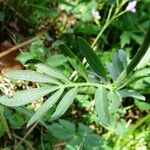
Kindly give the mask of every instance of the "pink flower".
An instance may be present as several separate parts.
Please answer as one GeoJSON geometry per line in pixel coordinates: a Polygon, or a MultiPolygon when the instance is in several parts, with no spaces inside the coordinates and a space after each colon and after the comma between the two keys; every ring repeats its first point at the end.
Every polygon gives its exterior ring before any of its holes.
{"type": "Polygon", "coordinates": [[[134,13],[136,12],[136,7],[135,9],[137,2],[136,0],[135,0],[131,2],[130,1],[126,8],[126,10],[134,13]]]}

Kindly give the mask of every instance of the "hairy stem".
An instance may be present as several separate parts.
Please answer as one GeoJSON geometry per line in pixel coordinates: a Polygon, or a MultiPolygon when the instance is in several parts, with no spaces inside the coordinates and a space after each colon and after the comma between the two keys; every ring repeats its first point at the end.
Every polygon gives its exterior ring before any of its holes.
{"type": "Polygon", "coordinates": [[[86,82],[80,83],[74,83],[70,82],[69,84],[61,85],[60,84],[59,88],[63,88],[64,90],[64,88],[73,87],[82,87],[89,86],[98,87],[102,86],[108,89],[111,89],[111,85],[107,84],[109,85],[106,85],[99,83],[86,82]]]}

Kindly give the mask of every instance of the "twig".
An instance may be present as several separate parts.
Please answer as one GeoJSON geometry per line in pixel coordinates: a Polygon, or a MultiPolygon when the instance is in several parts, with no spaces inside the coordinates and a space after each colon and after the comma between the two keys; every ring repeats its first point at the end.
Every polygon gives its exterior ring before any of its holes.
{"type": "Polygon", "coordinates": [[[63,141],[63,142],[55,144],[54,147],[54,149],[60,147],[64,146],[68,143],[65,141],[63,141]]]}
{"type": "Polygon", "coordinates": [[[19,143],[15,146],[14,150],[18,150],[19,147],[22,143],[28,136],[33,130],[37,125],[38,123],[37,121],[28,131],[19,143]]]}
{"type": "Polygon", "coordinates": [[[27,141],[22,139],[20,136],[13,134],[10,135],[16,138],[16,139],[23,140],[23,142],[27,144],[30,150],[34,150],[34,149],[31,144],[27,141]]]}
{"type": "Polygon", "coordinates": [[[24,47],[24,46],[29,44],[33,42],[34,41],[40,37],[38,36],[36,37],[35,37],[31,39],[17,45],[5,51],[0,53],[0,58],[5,57],[3,56],[7,55],[12,52],[19,49],[19,48],[24,47]]]}
{"type": "Polygon", "coordinates": [[[45,150],[44,144],[43,141],[43,126],[41,129],[41,150],[45,150]]]}

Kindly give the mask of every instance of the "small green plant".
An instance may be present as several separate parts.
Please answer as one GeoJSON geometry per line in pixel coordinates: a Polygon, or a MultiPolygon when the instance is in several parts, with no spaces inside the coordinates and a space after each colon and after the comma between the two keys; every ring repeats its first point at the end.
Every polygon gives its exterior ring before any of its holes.
{"type": "Polygon", "coordinates": [[[132,96],[136,95],[140,99],[144,100],[144,97],[139,95],[134,91],[131,92],[122,88],[128,83],[128,78],[137,65],[139,63],[146,52],[149,46],[149,40],[148,36],[150,31],[149,29],[146,36],[144,41],[141,47],[131,62],[127,65],[126,63],[127,59],[125,53],[121,51],[117,54],[115,54],[115,58],[112,65],[111,72],[112,76],[114,80],[112,84],[108,78],[107,72],[105,68],[102,64],[100,60],[87,42],[83,38],[78,38],[78,45],[83,54],[87,60],[92,70],[93,77],[89,79],[89,74],[87,69],[83,66],[79,59],[75,56],[67,46],[63,45],[59,47],[69,54],[68,59],[71,64],[77,71],[85,80],[87,82],[73,82],[68,79],[62,72],[52,66],[48,66],[44,64],[36,64],[35,66],[38,72],[32,71],[31,70],[13,71],[4,75],[7,77],[14,80],[24,80],[41,83],[47,83],[42,87],[30,90],[26,90],[22,91],[16,93],[11,97],[4,96],[0,97],[0,103],[7,106],[14,107],[20,106],[28,104],[41,97],[51,93],[51,95],[37,111],[32,117],[28,123],[27,127],[28,126],[32,125],[34,122],[39,121],[52,106],[60,100],[57,106],[55,112],[51,116],[52,121],[58,118],[63,115],[73,102],[76,96],[80,91],[80,87],[86,87],[91,86],[95,87],[95,108],[97,113],[99,117],[100,123],[104,126],[109,129],[111,128],[111,123],[110,119],[112,114],[116,113],[121,104],[122,96],[132,96]],[[92,81],[92,78],[95,79],[95,81],[92,81]]]}
{"type": "MultiPolygon", "coordinates": [[[[150,33],[150,26],[147,31],[147,26],[143,25],[145,30],[137,30],[142,28],[138,25],[136,30],[133,24],[131,29],[127,31],[123,31],[120,37],[120,43],[117,43],[122,49],[112,47],[115,46],[110,44],[109,36],[117,36],[109,31],[105,37],[104,33],[108,30],[110,25],[116,31],[122,30],[126,20],[119,24],[118,18],[129,11],[135,14],[136,10],[136,1],[132,1],[127,4],[128,0],[119,0],[108,2],[108,8],[104,14],[104,17],[101,21],[101,16],[97,10],[100,5],[102,8],[105,2],[95,1],[86,2],[81,0],[72,2],[62,1],[59,5],[62,11],[66,10],[67,16],[71,15],[80,21],[76,23],[73,29],[63,23],[57,26],[62,34],[60,42],[56,41],[52,47],[59,45],[59,50],[65,54],[58,54],[58,51],[54,54],[48,50],[40,40],[35,41],[31,46],[28,52],[21,53],[16,59],[20,61],[29,69],[23,70],[15,70],[4,74],[4,76],[16,83],[30,84],[34,84],[32,89],[20,88],[15,92],[0,96],[0,122],[1,137],[6,132],[10,137],[14,135],[10,131],[10,127],[14,129],[21,129],[27,121],[27,127],[31,127],[25,136],[29,135],[32,130],[36,127],[38,123],[46,128],[55,138],[65,142],[65,148],[69,150],[72,149],[111,149],[110,147],[120,150],[125,146],[131,148],[134,144],[135,148],[141,144],[135,144],[143,137],[143,133],[138,134],[137,128],[150,119],[150,115],[148,114],[137,121],[129,131],[129,127],[132,121],[131,119],[123,118],[130,108],[136,107],[147,113],[150,109],[148,101],[144,102],[149,91],[149,68],[145,67],[149,61],[150,41],[149,37],[150,33]],[[137,46],[131,45],[127,50],[127,54],[123,49],[133,40],[142,45],[132,59],[129,59],[130,50],[132,46],[137,50],[137,46]],[[101,134],[100,130],[102,130],[102,137],[95,133],[88,127],[80,123],[72,123],[79,119],[85,118],[84,122],[92,123],[96,132],[101,134]],[[73,121],[57,120],[65,115],[70,115],[74,114],[80,116],[74,116],[73,121]],[[107,45],[111,45],[111,51],[98,52],[97,49],[107,45]],[[132,105],[123,107],[128,97],[133,99],[132,105]],[[141,32],[145,33],[146,29],[145,39],[142,43],[143,37],[140,36],[141,32]],[[32,104],[39,106],[32,111],[32,104]],[[95,38],[88,38],[87,35],[96,36],[95,38]],[[133,143],[133,139],[135,134],[137,137],[133,143]],[[97,43],[101,40],[106,44],[97,43]],[[83,111],[78,113],[78,107],[83,111]],[[9,115],[12,113],[11,109],[14,109],[13,115],[9,115]],[[21,114],[25,115],[25,119],[22,118],[21,114]],[[109,57],[106,62],[104,57],[109,57]],[[106,53],[110,56],[105,56],[106,53]],[[141,95],[142,92],[145,96],[141,95]],[[92,43],[88,42],[92,40],[92,43]]],[[[149,128],[142,127],[138,130],[145,130],[144,142],[149,136],[149,128]]],[[[40,2],[35,7],[41,10],[40,4],[40,2]]],[[[41,133],[41,142],[45,133],[41,133]]],[[[42,4],[45,8],[48,1],[42,4]]],[[[35,6],[36,5],[31,3],[25,5],[35,6]]],[[[16,146],[16,150],[20,145],[20,143],[16,146]]],[[[3,19],[3,13],[1,18],[3,19]]]]}

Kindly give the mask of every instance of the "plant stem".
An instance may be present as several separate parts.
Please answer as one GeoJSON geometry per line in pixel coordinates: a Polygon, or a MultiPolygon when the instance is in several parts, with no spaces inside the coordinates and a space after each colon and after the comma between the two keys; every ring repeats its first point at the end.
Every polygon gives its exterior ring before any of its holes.
{"type": "Polygon", "coordinates": [[[110,23],[110,20],[108,23],[104,25],[102,29],[99,33],[94,41],[91,46],[93,49],[94,47],[103,33],[106,29],[110,23]]]}
{"type": "Polygon", "coordinates": [[[31,39],[21,43],[7,50],[5,50],[5,51],[0,53],[0,58],[4,57],[5,56],[14,51],[18,50],[18,49],[23,47],[31,43],[41,37],[41,35],[39,35],[31,39]]]}
{"type": "Polygon", "coordinates": [[[15,146],[14,150],[18,150],[19,146],[21,145],[24,140],[25,142],[25,140],[29,134],[33,131],[33,129],[37,126],[38,122],[36,122],[28,131],[19,143],[15,146]]]}
{"type": "Polygon", "coordinates": [[[58,87],[65,89],[63,88],[74,87],[80,87],[89,86],[98,87],[102,86],[108,89],[112,88],[111,87],[108,83],[108,85],[106,85],[99,83],[86,82],[80,83],[75,83],[69,82],[71,83],[65,85],[61,85],[58,87]]]}
{"type": "Polygon", "coordinates": [[[111,22],[113,20],[110,19],[113,7],[113,5],[112,5],[108,13],[108,15],[105,23],[102,29],[99,33],[94,41],[91,46],[93,49],[94,47],[103,33],[111,22]]]}
{"type": "Polygon", "coordinates": [[[22,138],[17,135],[14,134],[10,134],[15,138],[20,140],[24,140],[22,141],[27,144],[29,149],[31,150],[35,150],[34,149],[31,144],[27,141],[22,139],[22,138]]]}
{"type": "Polygon", "coordinates": [[[150,46],[150,36],[149,38],[150,32],[150,26],[149,24],[149,28],[146,35],[145,36],[144,40],[140,48],[136,54],[133,59],[128,66],[124,69],[120,75],[116,80],[114,83],[114,87],[118,88],[124,81],[126,78],[126,77],[130,75],[135,68],[143,57],[147,51],[149,46],[150,46]]]}
{"type": "MultiPolygon", "coordinates": [[[[104,25],[100,31],[95,39],[92,44],[91,47],[94,49],[95,46],[101,36],[106,29],[108,27],[112,20],[110,19],[113,7],[113,5],[112,5],[109,11],[106,21],[104,25]]],[[[71,79],[74,77],[76,77],[77,73],[76,69],[71,75],[70,78],[71,79]]],[[[84,57],[82,61],[83,65],[87,64],[86,63],[86,59],[84,57]]]]}
{"type": "MultiPolygon", "coordinates": [[[[95,49],[94,48],[100,38],[104,32],[114,19],[118,18],[120,16],[126,12],[127,11],[124,11],[120,13],[119,12],[122,7],[126,1],[126,0],[119,5],[119,1],[117,0],[117,7],[115,13],[113,15],[112,14],[113,7],[115,5],[111,5],[111,9],[110,7],[107,18],[104,25],[93,42],[91,46],[95,52],[95,49]],[[112,15],[112,17],[110,16],[112,15]]],[[[73,78],[76,77],[77,73],[76,69],[72,74],[71,73],[70,79],[74,79],[73,78]]],[[[84,57],[82,61],[83,65],[86,64],[86,60],[84,57]]],[[[75,78],[76,81],[77,78],[75,78]]]]}

